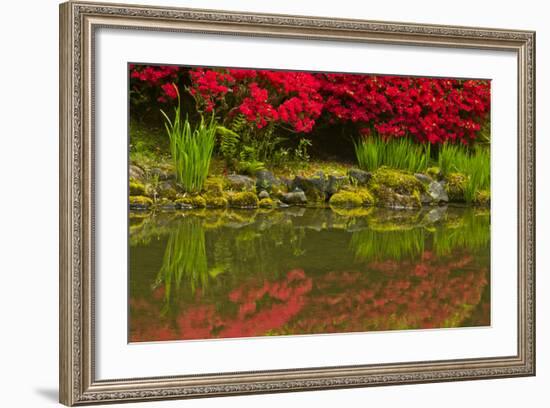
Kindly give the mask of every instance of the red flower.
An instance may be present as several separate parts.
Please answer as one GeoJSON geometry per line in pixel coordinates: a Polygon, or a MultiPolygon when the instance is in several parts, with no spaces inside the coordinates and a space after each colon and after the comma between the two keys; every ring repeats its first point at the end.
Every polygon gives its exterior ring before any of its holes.
{"type": "Polygon", "coordinates": [[[177,89],[175,84],[171,83],[167,83],[161,86],[161,87],[165,94],[168,98],[173,99],[177,98],[178,94],[177,89]]]}

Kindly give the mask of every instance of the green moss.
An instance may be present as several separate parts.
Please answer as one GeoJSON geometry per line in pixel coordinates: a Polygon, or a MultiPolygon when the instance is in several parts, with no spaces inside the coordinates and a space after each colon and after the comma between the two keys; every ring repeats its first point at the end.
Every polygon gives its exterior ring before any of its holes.
{"type": "Polygon", "coordinates": [[[421,201],[420,199],[421,193],[425,192],[426,187],[412,174],[399,170],[391,169],[387,167],[382,167],[374,172],[369,184],[369,189],[373,194],[376,199],[377,204],[384,207],[395,208],[417,208],[421,207],[421,201]]]}
{"type": "Polygon", "coordinates": [[[464,194],[468,179],[466,175],[461,173],[450,173],[445,177],[446,183],[446,190],[450,201],[461,202],[465,201],[464,194]]]}
{"type": "Polygon", "coordinates": [[[375,204],[375,200],[373,196],[369,190],[365,188],[357,188],[355,191],[356,195],[357,194],[361,197],[363,206],[371,206],[375,204]]]}
{"type": "Polygon", "coordinates": [[[205,208],[206,206],[206,199],[199,195],[192,197],[193,206],[197,208],[205,208]]]}
{"type": "Polygon", "coordinates": [[[318,190],[314,188],[307,188],[304,192],[309,202],[324,202],[325,200],[325,195],[323,192],[318,190]]]}
{"type": "Polygon", "coordinates": [[[255,193],[251,192],[243,191],[245,192],[239,192],[231,194],[228,198],[229,200],[229,206],[237,208],[258,208],[258,199],[255,193]]]}
{"type": "Polygon", "coordinates": [[[175,203],[178,204],[193,206],[193,201],[191,196],[184,196],[186,197],[182,197],[175,200],[175,203]]]}
{"type": "Polygon", "coordinates": [[[135,196],[130,196],[129,199],[129,203],[131,207],[138,208],[144,208],[142,209],[148,208],[152,206],[153,202],[151,198],[141,195],[137,195],[135,196]]]}
{"type": "Polygon", "coordinates": [[[187,196],[176,199],[174,203],[179,204],[189,205],[195,208],[205,208],[206,206],[206,199],[199,195],[194,195],[196,196],[187,196]]]}
{"type": "Polygon", "coordinates": [[[276,185],[272,185],[271,187],[271,191],[270,196],[279,199],[281,199],[285,191],[281,186],[276,185]]]}
{"type": "Polygon", "coordinates": [[[364,188],[355,188],[355,189],[343,191],[338,192],[332,195],[329,201],[329,206],[337,208],[344,208],[365,207],[374,205],[375,201],[373,196],[368,189],[364,188]]]}
{"type": "Polygon", "coordinates": [[[223,179],[218,177],[214,177],[216,178],[210,178],[206,180],[204,187],[205,192],[209,194],[210,195],[220,197],[223,195],[224,183],[223,179]]]}
{"type": "Polygon", "coordinates": [[[274,201],[270,198],[264,198],[260,200],[258,204],[260,208],[266,208],[268,209],[275,208],[276,205],[274,201]]]}
{"type": "Polygon", "coordinates": [[[490,197],[491,199],[490,191],[484,190],[480,191],[476,192],[474,203],[478,205],[487,206],[490,204],[490,197]]]}
{"type": "Polygon", "coordinates": [[[441,172],[440,168],[435,166],[436,167],[430,167],[427,169],[426,170],[426,174],[433,178],[433,179],[437,179],[436,180],[441,178],[441,172]]]}
{"type": "Polygon", "coordinates": [[[145,196],[146,194],[146,189],[144,185],[140,182],[134,179],[130,179],[129,184],[129,192],[131,196],[145,196]]]}
{"type": "Polygon", "coordinates": [[[400,194],[412,195],[415,191],[420,192],[426,191],[424,185],[412,174],[402,171],[393,169],[383,166],[374,172],[368,186],[376,187],[382,185],[387,187],[400,194]]]}
{"type": "Polygon", "coordinates": [[[178,194],[176,190],[175,189],[171,187],[167,187],[167,188],[160,189],[159,195],[164,198],[172,200],[176,199],[178,194]]]}
{"type": "Polygon", "coordinates": [[[355,192],[347,191],[342,191],[331,196],[329,203],[330,207],[341,208],[346,208],[361,207],[363,204],[363,200],[360,194],[355,192]]]}
{"type": "Polygon", "coordinates": [[[226,208],[228,205],[228,201],[225,197],[221,196],[217,196],[212,194],[206,194],[204,197],[206,203],[206,207],[211,208],[226,208]]]}

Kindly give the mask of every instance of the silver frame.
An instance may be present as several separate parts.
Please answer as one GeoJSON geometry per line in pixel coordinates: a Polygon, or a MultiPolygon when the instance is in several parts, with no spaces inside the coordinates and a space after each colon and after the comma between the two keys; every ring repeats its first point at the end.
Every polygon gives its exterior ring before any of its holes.
{"type": "Polygon", "coordinates": [[[535,375],[535,32],[527,31],[339,19],[283,15],[253,14],[236,12],[94,3],[69,2],[60,5],[60,402],[67,405],[277,392],[461,380],[527,376],[535,375]],[[129,29],[197,32],[236,35],[366,42],[389,44],[433,46],[511,51],[517,53],[518,71],[518,306],[518,349],[516,355],[485,358],[389,364],[364,365],[168,377],[99,380],[95,379],[94,326],[94,98],[93,92],[94,70],[94,32],[101,27],[129,29]]]}

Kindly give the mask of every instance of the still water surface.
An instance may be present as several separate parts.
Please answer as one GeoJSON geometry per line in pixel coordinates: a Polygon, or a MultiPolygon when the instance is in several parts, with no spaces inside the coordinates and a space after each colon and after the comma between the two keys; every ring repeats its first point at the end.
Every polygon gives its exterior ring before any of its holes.
{"type": "Polygon", "coordinates": [[[418,212],[365,209],[335,212],[329,209],[293,208],[268,212],[247,210],[206,210],[167,214],[130,214],[129,289],[129,341],[133,342],[350,332],[481,326],[490,325],[490,216],[488,210],[438,207],[424,209],[418,212]]]}

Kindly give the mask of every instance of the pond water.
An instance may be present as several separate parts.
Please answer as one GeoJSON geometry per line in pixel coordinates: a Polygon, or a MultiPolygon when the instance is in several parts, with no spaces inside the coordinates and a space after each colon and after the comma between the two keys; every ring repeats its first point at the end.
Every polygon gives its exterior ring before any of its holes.
{"type": "Polygon", "coordinates": [[[436,207],[413,211],[394,211],[373,208],[343,211],[294,207],[266,212],[259,210],[209,210],[154,214],[131,213],[130,218],[129,279],[129,341],[133,342],[352,332],[480,326],[490,325],[490,214],[486,209],[436,207]]]}

